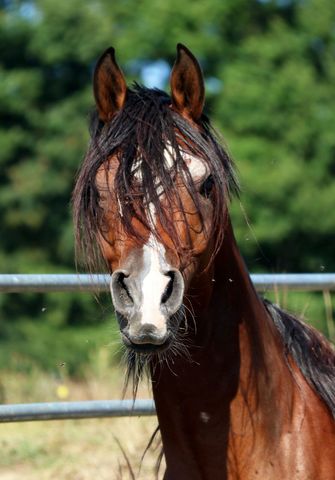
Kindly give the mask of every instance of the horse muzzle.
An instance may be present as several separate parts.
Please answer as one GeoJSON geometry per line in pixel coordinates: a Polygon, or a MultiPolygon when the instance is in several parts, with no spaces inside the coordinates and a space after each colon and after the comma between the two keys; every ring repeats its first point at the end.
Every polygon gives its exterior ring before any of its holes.
{"type": "Polygon", "coordinates": [[[184,281],[180,272],[176,268],[156,273],[155,277],[151,278],[151,282],[146,281],[143,272],[137,273],[126,270],[118,270],[113,273],[111,283],[111,293],[124,344],[129,348],[139,351],[146,351],[161,350],[168,347],[173,337],[173,333],[179,325],[178,314],[181,308],[184,294],[184,281]]]}
{"type": "Polygon", "coordinates": [[[143,353],[147,353],[161,351],[167,349],[169,346],[173,337],[171,330],[166,329],[165,333],[152,326],[151,324],[145,324],[139,328],[137,332],[132,329],[125,329],[121,331],[123,341],[126,346],[131,349],[138,352],[143,353]]]}

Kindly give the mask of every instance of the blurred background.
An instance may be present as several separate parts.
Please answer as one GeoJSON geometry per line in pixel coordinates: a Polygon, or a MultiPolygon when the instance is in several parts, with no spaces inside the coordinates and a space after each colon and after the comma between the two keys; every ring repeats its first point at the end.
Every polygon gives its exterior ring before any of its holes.
{"type": "MultiPolygon", "coordinates": [[[[242,188],[241,201],[235,200],[232,206],[233,225],[250,272],[335,272],[335,3],[331,0],[174,0],[46,0],[26,1],[0,0],[0,273],[51,273],[75,271],[70,200],[75,176],[88,144],[88,117],[93,104],[91,81],[96,58],[111,44],[116,48],[118,60],[129,82],[136,80],[150,87],[168,88],[169,71],[174,61],[176,43],[183,42],[197,56],[204,70],[207,92],[206,112],[223,136],[237,165],[242,188]]],[[[0,361],[1,377],[0,398],[2,402],[115,395],[93,382],[110,383],[111,371],[120,361],[117,331],[109,298],[101,297],[98,303],[90,294],[0,294],[0,361]]],[[[333,325],[333,310],[330,294],[290,294],[278,292],[269,296],[308,320],[329,336],[333,325]]]]}

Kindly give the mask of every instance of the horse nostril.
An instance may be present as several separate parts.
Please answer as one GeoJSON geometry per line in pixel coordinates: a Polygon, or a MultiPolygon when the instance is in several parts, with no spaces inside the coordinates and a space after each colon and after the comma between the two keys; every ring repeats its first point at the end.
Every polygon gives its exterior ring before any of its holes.
{"type": "Polygon", "coordinates": [[[127,277],[124,273],[120,273],[120,274],[118,278],[118,283],[120,287],[121,293],[125,293],[129,299],[133,302],[133,299],[126,284],[125,280],[128,276],[127,277]]]}
{"type": "Polygon", "coordinates": [[[176,269],[172,269],[164,274],[170,278],[163,294],[161,298],[161,307],[166,315],[170,316],[177,312],[182,304],[184,291],[184,281],[181,273],[176,269]]]}
{"type": "Polygon", "coordinates": [[[117,293],[118,296],[120,301],[125,305],[129,305],[134,303],[132,296],[127,285],[127,279],[129,275],[121,271],[119,272],[115,272],[114,274],[113,283],[114,293],[117,293]]]}
{"type": "Polygon", "coordinates": [[[171,296],[173,291],[175,275],[175,273],[174,271],[170,271],[165,274],[165,275],[169,277],[170,277],[170,279],[166,287],[161,299],[161,303],[164,304],[166,303],[171,296]]]}

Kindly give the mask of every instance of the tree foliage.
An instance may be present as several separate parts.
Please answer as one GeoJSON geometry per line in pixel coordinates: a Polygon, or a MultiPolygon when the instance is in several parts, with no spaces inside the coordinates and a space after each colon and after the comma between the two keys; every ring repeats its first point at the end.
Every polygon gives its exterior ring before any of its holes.
{"type": "MultiPolygon", "coordinates": [[[[92,104],[91,79],[94,63],[104,49],[113,44],[128,79],[142,81],[147,67],[162,59],[173,64],[176,42],[185,43],[200,59],[206,76],[207,94],[207,112],[224,136],[239,168],[241,180],[243,213],[237,200],[233,207],[233,219],[242,250],[251,270],[290,271],[306,271],[335,270],[333,235],[335,228],[335,134],[335,61],[335,3],[331,0],[205,0],[201,2],[168,0],[116,0],[64,1],[43,0],[29,1],[8,0],[0,2],[0,261],[2,272],[41,272],[74,271],[74,261],[70,199],[75,175],[88,143],[87,118],[92,104]]],[[[89,322],[96,309],[80,296],[67,301],[52,299],[53,311],[61,310],[61,324],[89,322]]],[[[27,295],[20,298],[21,311],[15,306],[15,318],[41,317],[40,306],[51,298],[27,295]]],[[[0,299],[5,319],[13,314],[12,296],[0,299]]],[[[167,82],[167,78],[158,76],[157,80],[167,82]]]]}

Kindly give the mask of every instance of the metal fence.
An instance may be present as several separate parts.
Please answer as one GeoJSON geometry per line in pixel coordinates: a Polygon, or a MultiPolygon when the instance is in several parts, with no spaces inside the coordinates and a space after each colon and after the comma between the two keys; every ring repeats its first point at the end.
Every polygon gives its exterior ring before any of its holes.
{"type": "MultiPolygon", "coordinates": [[[[103,400],[99,401],[61,402],[0,405],[0,422],[15,422],[45,420],[70,419],[90,418],[152,415],[155,413],[154,404],[151,400],[103,400]]],[[[7,293],[38,292],[54,292],[75,291],[90,292],[109,291],[110,275],[64,274],[0,274],[0,292],[7,293]]],[[[251,277],[258,291],[269,291],[275,289],[283,289],[299,291],[335,291],[335,274],[331,273],[327,274],[322,273],[318,274],[255,274],[251,277]]]]}
{"type": "Polygon", "coordinates": [[[22,404],[0,405],[0,423],[46,420],[81,419],[86,418],[118,417],[129,416],[146,416],[155,414],[155,408],[152,400],[99,400],[101,401],[57,402],[51,402],[22,404]]]}
{"type": "MultiPolygon", "coordinates": [[[[90,292],[105,291],[109,290],[110,279],[110,275],[100,274],[94,274],[90,275],[86,274],[0,274],[0,292],[14,293],[27,292],[48,292],[75,291],[90,292]]],[[[321,273],[319,274],[255,274],[251,275],[252,280],[258,291],[264,291],[276,288],[283,288],[291,290],[317,291],[330,290],[335,290],[335,273],[321,273]]]]}

